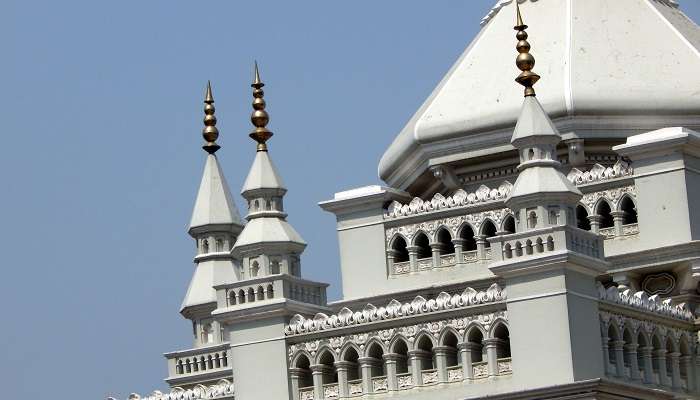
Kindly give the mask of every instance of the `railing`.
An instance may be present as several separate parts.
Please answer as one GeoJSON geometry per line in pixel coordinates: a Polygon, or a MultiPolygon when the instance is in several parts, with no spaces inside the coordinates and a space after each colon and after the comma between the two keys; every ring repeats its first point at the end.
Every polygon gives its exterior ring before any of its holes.
{"type": "Polygon", "coordinates": [[[466,263],[474,263],[478,261],[478,254],[477,250],[473,250],[471,251],[463,251],[462,254],[463,261],[466,263]]]}
{"type": "Polygon", "coordinates": [[[602,238],[594,233],[566,226],[557,226],[530,232],[524,232],[497,237],[491,242],[499,258],[497,261],[515,259],[523,257],[538,256],[542,254],[568,249],[595,258],[602,259],[602,254],[603,245],[602,238]]]}
{"type": "Polygon", "coordinates": [[[497,360],[497,366],[498,374],[500,375],[507,374],[511,374],[512,372],[512,360],[509,356],[508,358],[501,358],[497,360]]]}
{"type": "Polygon", "coordinates": [[[350,396],[355,396],[362,395],[363,393],[363,387],[361,378],[356,380],[354,380],[348,381],[348,392],[350,396]]]}
{"type": "Polygon", "coordinates": [[[397,378],[398,388],[400,389],[404,389],[408,388],[413,387],[413,380],[412,375],[409,371],[408,373],[397,374],[397,378]]]}
{"type": "Polygon", "coordinates": [[[406,261],[404,262],[394,262],[393,265],[393,273],[396,275],[401,274],[405,274],[409,273],[411,268],[410,265],[410,261],[406,261]]]}
{"type": "Polygon", "coordinates": [[[433,267],[432,256],[428,258],[418,259],[417,261],[417,265],[419,270],[425,270],[430,269],[433,267]]]}
{"type": "Polygon", "coordinates": [[[336,399],[340,397],[339,388],[339,387],[338,383],[333,383],[329,384],[324,384],[323,387],[323,398],[326,399],[336,399]]]}
{"type": "Polygon", "coordinates": [[[385,376],[380,376],[378,377],[373,377],[372,380],[372,392],[375,393],[383,392],[388,391],[388,378],[385,376]]]}
{"type": "Polygon", "coordinates": [[[485,360],[480,362],[476,362],[472,364],[473,376],[474,380],[475,379],[485,378],[488,377],[488,364],[485,360]]]}
{"type": "Polygon", "coordinates": [[[235,307],[283,297],[303,302],[322,306],[326,305],[326,295],[325,288],[329,285],[311,281],[285,274],[276,274],[225,285],[216,286],[218,308],[235,307]]]}
{"type": "Polygon", "coordinates": [[[299,399],[302,400],[314,400],[314,387],[312,386],[310,387],[300,388],[299,391],[299,399]]]}
{"type": "Polygon", "coordinates": [[[448,382],[461,382],[464,378],[463,369],[461,365],[456,365],[447,368],[447,374],[448,382]]]}
{"type": "Polygon", "coordinates": [[[212,346],[176,352],[166,354],[170,367],[171,374],[174,374],[168,379],[173,379],[193,375],[226,370],[229,366],[228,356],[229,344],[224,343],[212,346]]]}
{"type": "Polygon", "coordinates": [[[599,234],[603,236],[606,239],[610,239],[615,237],[616,236],[615,231],[615,227],[609,227],[607,228],[603,228],[599,229],[599,234]]]}
{"type": "Polygon", "coordinates": [[[632,223],[634,224],[627,224],[622,226],[622,235],[625,236],[630,236],[639,234],[639,227],[637,223],[632,223]]]}
{"type": "Polygon", "coordinates": [[[436,369],[431,369],[429,370],[425,370],[421,371],[422,377],[423,385],[434,384],[438,383],[438,373],[436,369]]]}
{"type": "Polygon", "coordinates": [[[456,256],[453,252],[452,254],[441,255],[440,259],[442,268],[443,267],[452,266],[456,264],[456,256]]]}

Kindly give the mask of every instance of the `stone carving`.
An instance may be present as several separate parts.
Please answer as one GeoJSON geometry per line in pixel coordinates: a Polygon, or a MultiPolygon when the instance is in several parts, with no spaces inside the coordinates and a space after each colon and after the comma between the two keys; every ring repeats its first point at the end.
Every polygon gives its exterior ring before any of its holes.
{"type": "Polygon", "coordinates": [[[408,375],[400,376],[397,377],[398,385],[399,388],[404,388],[411,387],[413,384],[412,376],[409,373],[408,375]]]}
{"type": "Polygon", "coordinates": [[[438,375],[437,371],[424,371],[423,373],[422,371],[422,376],[423,384],[433,384],[438,382],[438,375]]]}
{"type": "MultiPolygon", "coordinates": [[[[155,391],[150,395],[143,397],[135,393],[129,395],[128,400],[186,400],[215,399],[227,397],[232,398],[234,394],[234,384],[225,379],[221,379],[217,384],[207,387],[202,385],[198,385],[193,388],[185,390],[180,388],[174,388],[170,393],[163,393],[159,391],[155,391]]],[[[110,396],[107,400],[117,400],[110,396]]]]}
{"type": "MultiPolygon", "coordinates": [[[[480,23],[481,26],[485,26],[502,8],[512,3],[514,0],[499,0],[498,3],[493,6],[486,16],[483,17],[480,23]]],[[[653,0],[659,3],[673,8],[678,8],[678,4],[677,0],[653,0]]],[[[519,3],[522,3],[526,0],[519,0],[519,3]]],[[[534,2],[538,0],[529,0],[534,2]]]]}
{"type": "Polygon", "coordinates": [[[328,385],[324,385],[323,390],[324,394],[323,392],[324,399],[334,399],[339,398],[339,385],[337,384],[330,384],[328,385]]]}
{"type": "Polygon", "coordinates": [[[641,288],[647,293],[651,295],[668,295],[673,291],[676,285],[676,279],[671,273],[663,272],[662,273],[652,274],[646,276],[642,281],[641,288]]]}
{"type": "Polygon", "coordinates": [[[503,200],[510,194],[513,186],[510,182],[504,181],[498,188],[492,189],[482,184],[474,193],[468,193],[460,188],[451,196],[446,197],[439,193],[435,194],[431,200],[425,201],[416,197],[410,203],[405,204],[395,201],[391,203],[385,215],[388,218],[394,218],[419,214],[434,211],[459,207],[468,206],[494,201],[503,200]]]}
{"type": "Polygon", "coordinates": [[[631,176],[635,172],[630,164],[622,160],[618,160],[612,167],[605,167],[600,164],[595,164],[590,171],[582,171],[576,168],[572,169],[566,177],[573,183],[577,185],[603,181],[617,178],[625,176],[631,176]]]}
{"type": "Polygon", "coordinates": [[[454,369],[448,369],[448,381],[451,382],[455,382],[462,381],[463,379],[463,371],[461,366],[454,369]]]}
{"type": "Polygon", "coordinates": [[[689,321],[693,321],[694,317],[686,303],[675,304],[672,299],[667,299],[663,300],[657,295],[649,296],[646,292],[642,291],[634,292],[626,286],[621,285],[617,287],[613,286],[606,289],[601,283],[597,283],[599,298],[601,300],[634,308],[668,317],[689,321]]]}
{"type": "Polygon", "coordinates": [[[508,359],[502,359],[498,360],[498,372],[500,376],[500,374],[511,373],[512,371],[512,361],[509,357],[508,359]]]}
{"type": "Polygon", "coordinates": [[[394,273],[395,275],[400,274],[405,274],[410,272],[410,263],[411,262],[407,261],[405,262],[401,262],[397,263],[397,262],[393,263],[394,273]]]}
{"type": "Polygon", "coordinates": [[[388,390],[388,379],[385,377],[380,377],[376,378],[372,378],[373,393],[379,392],[386,391],[388,390]]]}
{"type": "Polygon", "coordinates": [[[314,393],[313,388],[307,388],[303,389],[300,389],[300,400],[314,400],[314,393]]]}
{"type": "Polygon", "coordinates": [[[388,245],[397,233],[403,235],[409,243],[417,233],[422,231],[426,233],[432,241],[436,241],[436,232],[441,228],[447,228],[453,238],[459,237],[459,229],[466,223],[470,224],[476,235],[479,231],[481,226],[486,220],[490,220],[495,224],[497,228],[501,226],[505,218],[513,213],[507,208],[502,209],[492,210],[471,214],[463,215],[418,223],[405,225],[397,227],[393,227],[386,230],[386,240],[388,245]]]}
{"type": "Polygon", "coordinates": [[[474,379],[483,378],[487,377],[488,375],[488,366],[487,362],[481,362],[479,363],[474,363],[472,367],[473,369],[473,375],[474,379]]]}
{"type": "Polygon", "coordinates": [[[622,234],[625,236],[630,236],[639,234],[639,228],[638,224],[634,223],[633,224],[629,224],[625,225],[622,226],[622,234]]]}
{"type": "Polygon", "coordinates": [[[598,202],[602,198],[610,202],[611,208],[613,211],[619,208],[618,205],[623,196],[628,195],[632,196],[632,198],[636,199],[636,191],[634,186],[624,186],[603,191],[588,193],[583,196],[581,202],[587,207],[589,214],[593,213],[598,202]]]}
{"type": "Polygon", "coordinates": [[[428,300],[419,295],[409,303],[401,303],[394,299],[386,306],[378,308],[371,304],[367,304],[362,311],[353,311],[344,307],[336,314],[329,316],[322,313],[316,314],[312,319],[308,319],[298,314],[292,317],[291,321],[285,328],[284,332],[286,336],[296,335],[370,323],[417,315],[462,308],[478,305],[503,301],[506,299],[506,291],[494,282],[486,291],[477,291],[469,286],[460,294],[450,295],[442,291],[436,298],[428,300]]]}
{"type": "Polygon", "coordinates": [[[361,381],[359,382],[350,382],[349,385],[349,394],[351,395],[362,394],[363,392],[362,385],[361,381]]]}

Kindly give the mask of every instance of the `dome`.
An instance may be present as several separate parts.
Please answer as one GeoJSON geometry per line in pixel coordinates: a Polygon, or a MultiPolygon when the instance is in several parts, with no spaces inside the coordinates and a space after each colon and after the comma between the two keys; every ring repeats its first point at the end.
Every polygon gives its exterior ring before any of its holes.
{"type": "MultiPolygon", "coordinates": [[[[538,99],[565,139],[592,139],[611,138],[621,140],[631,135],[667,126],[700,126],[700,28],[680,11],[676,2],[671,0],[525,0],[520,3],[537,63],[534,70],[543,77],[536,87],[538,99]]],[[[512,150],[509,143],[522,101],[522,88],[513,81],[519,71],[515,66],[515,6],[512,0],[500,0],[484,20],[481,31],[387,149],[379,164],[379,176],[392,187],[406,189],[431,167],[466,160],[470,158],[512,150]]]]}

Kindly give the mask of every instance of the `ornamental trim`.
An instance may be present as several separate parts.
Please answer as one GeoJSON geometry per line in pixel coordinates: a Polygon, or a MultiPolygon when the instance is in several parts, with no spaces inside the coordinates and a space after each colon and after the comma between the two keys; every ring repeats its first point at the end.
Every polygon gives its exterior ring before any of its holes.
{"type": "Polygon", "coordinates": [[[622,160],[618,160],[612,167],[605,167],[600,164],[596,164],[588,171],[582,171],[576,168],[572,169],[566,177],[574,184],[579,185],[609,180],[632,175],[634,174],[634,170],[630,164],[622,160]]]}
{"type": "Polygon", "coordinates": [[[361,311],[354,312],[345,306],[336,314],[329,316],[323,313],[318,313],[310,320],[299,314],[294,315],[284,330],[286,336],[298,335],[372,323],[444,311],[460,309],[478,305],[500,302],[506,300],[506,291],[494,282],[486,291],[478,291],[468,286],[461,294],[450,295],[442,291],[436,298],[427,300],[421,296],[417,296],[410,302],[402,303],[393,298],[386,306],[378,308],[371,304],[367,304],[361,311]]]}
{"type": "Polygon", "coordinates": [[[694,321],[694,316],[686,303],[676,303],[671,299],[663,299],[658,295],[649,296],[646,292],[642,291],[635,292],[622,284],[618,287],[612,286],[606,289],[599,281],[597,284],[599,299],[607,302],[635,308],[645,312],[649,312],[663,316],[690,322],[694,321]]]}
{"type": "MultiPolygon", "coordinates": [[[[178,387],[174,388],[168,393],[163,393],[157,390],[150,395],[143,397],[136,393],[131,393],[126,400],[202,400],[215,399],[227,397],[232,397],[234,394],[234,387],[233,383],[226,379],[222,379],[217,383],[208,387],[201,384],[186,390],[178,387]]],[[[107,400],[117,400],[112,397],[108,397],[107,400]]]]}

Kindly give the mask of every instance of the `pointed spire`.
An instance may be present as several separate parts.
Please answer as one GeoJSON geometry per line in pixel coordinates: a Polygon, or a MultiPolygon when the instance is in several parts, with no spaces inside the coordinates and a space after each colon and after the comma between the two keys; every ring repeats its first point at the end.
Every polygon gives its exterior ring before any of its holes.
{"type": "Polygon", "coordinates": [[[210,81],[208,81],[204,101],[205,105],[204,108],[205,116],[203,121],[205,126],[202,132],[203,137],[206,143],[202,148],[210,154],[214,154],[221,147],[216,142],[219,135],[219,132],[216,126],[217,120],[214,114],[215,113],[214,100],[210,81]]]}
{"type": "Polygon", "coordinates": [[[248,135],[258,143],[257,146],[257,151],[267,151],[266,141],[270,139],[274,134],[266,128],[266,127],[269,122],[269,115],[265,109],[266,105],[264,98],[264,92],[262,88],[264,85],[260,78],[258,66],[257,62],[255,62],[254,75],[254,80],[251,86],[253,89],[253,95],[254,99],[252,105],[254,110],[251,116],[251,123],[255,126],[255,130],[248,135]]]}
{"type": "Polygon", "coordinates": [[[528,36],[526,31],[528,26],[524,24],[518,2],[516,1],[516,25],[514,28],[517,32],[516,37],[518,41],[516,48],[519,54],[516,59],[516,65],[522,72],[516,79],[516,81],[525,87],[524,95],[527,97],[536,95],[533,87],[540,78],[541,77],[532,71],[535,65],[535,58],[529,52],[531,47],[527,40],[528,36]]]}

